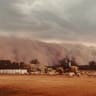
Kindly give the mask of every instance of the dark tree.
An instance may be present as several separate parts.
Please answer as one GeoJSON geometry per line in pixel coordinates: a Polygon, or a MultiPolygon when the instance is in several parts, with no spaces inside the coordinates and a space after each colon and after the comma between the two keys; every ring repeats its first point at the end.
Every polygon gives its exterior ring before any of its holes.
{"type": "Polygon", "coordinates": [[[92,67],[96,66],[96,61],[90,61],[89,64],[90,67],[92,67]]]}
{"type": "Polygon", "coordinates": [[[0,69],[7,69],[11,67],[11,61],[9,60],[0,60],[0,69]]]}
{"type": "Polygon", "coordinates": [[[76,60],[76,58],[72,57],[71,61],[71,65],[74,66],[78,66],[78,64],[76,60]]]}
{"type": "Polygon", "coordinates": [[[37,59],[33,59],[35,60],[31,60],[30,63],[33,64],[40,64],[39,60],[37,59]]]}
{"type": "Polygon", "coordinates": [[[24,62],[20,62],[20,68],[23,69],[24,69],[25,62],[24,64],[24,62]]]}
{"type": "Polygon", "coordinates": [[[66,55],[66,57],[59,61],[60,65],[64,68],[69,68],[69,64],[70,60],[66,55]]]}

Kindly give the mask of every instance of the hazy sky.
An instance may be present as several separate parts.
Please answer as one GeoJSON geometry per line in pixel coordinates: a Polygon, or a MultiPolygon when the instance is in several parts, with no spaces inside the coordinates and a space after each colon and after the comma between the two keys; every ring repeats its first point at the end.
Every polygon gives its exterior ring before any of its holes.
{"type": "Polygon", "coordinates": [[[37,39],[55,41],[69,41],[90,42],[95,43],[96,41],[95,37],[96,35],[96,0],[0,0],[0,34],[2,35],[11,36],[28,37],[32,38],[32,39],[36,38],[37,39]]]}

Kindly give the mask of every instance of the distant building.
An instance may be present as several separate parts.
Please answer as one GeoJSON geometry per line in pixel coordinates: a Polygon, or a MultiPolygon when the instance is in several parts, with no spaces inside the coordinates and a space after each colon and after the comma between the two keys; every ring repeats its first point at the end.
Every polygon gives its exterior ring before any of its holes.
{"type": "Polygon", "coordinates": [[[27,69],[0,69],[0,74],[8,74],[12,75],[10,74],[14,75],[18,74],[18,75],[22,74],[21,75],[27,74],[27,69]]]}

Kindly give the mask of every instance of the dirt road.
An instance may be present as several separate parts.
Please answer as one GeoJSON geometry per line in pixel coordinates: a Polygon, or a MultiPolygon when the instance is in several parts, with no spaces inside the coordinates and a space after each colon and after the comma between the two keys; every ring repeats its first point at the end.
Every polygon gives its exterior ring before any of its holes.
{"type": "Polygon", "coordinates": [[[96,78],[81,77],[79,78],[75,77],[73,78],[69,78],[62,76],[0,76],[0,96],[96,96],[96,78]]]}

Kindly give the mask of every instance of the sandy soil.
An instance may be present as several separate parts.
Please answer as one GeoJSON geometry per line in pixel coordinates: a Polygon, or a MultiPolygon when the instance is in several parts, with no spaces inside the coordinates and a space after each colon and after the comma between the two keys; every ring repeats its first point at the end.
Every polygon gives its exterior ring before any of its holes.
{"type": "Polygon", "coordinates": [[[79,77],[70,78],[62,76],[0,76],[0,96],[96,96],[96,78],[83,77],[77,78],[79,77]]]}

